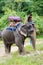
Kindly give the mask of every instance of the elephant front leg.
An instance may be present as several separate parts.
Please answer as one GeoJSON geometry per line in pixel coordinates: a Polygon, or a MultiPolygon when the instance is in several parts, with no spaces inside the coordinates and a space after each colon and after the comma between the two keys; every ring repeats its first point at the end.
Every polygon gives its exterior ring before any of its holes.
{"type": "Polygon", "coordinates": [[[26,53],[24,47],[19,47],[19,54],[21,55],[25,55],[26,53]]]}
{"type": "Polygon", "coordinates": [[[19,48],[19,54],[22,55],[26,55],[31,53],[29,51],[25,51],[25,49],[23,45],[22,44],[19,48]]]}
{"type": "Polygon", "coordinates": [[[26,53],[24,47],[25,46],[21,43],[17,43],[16,45],[18,46],[19,54],[21,55],[25,55],[26,53]]]}

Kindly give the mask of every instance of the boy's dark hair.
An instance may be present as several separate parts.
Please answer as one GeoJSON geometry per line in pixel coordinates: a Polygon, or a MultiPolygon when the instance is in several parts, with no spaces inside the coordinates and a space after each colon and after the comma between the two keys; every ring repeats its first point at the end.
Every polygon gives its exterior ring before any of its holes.
{"type": "Polygon", "coordinates": [[[30,13],[30,15],[28,16],[28,20],[29,22],[30,18],[32,18],[32,13],[30,13]]]}
{"type": "Polygon", "coordinates": [[[32,14],[31,12],[29,16],[32,16],[32,14]]]}

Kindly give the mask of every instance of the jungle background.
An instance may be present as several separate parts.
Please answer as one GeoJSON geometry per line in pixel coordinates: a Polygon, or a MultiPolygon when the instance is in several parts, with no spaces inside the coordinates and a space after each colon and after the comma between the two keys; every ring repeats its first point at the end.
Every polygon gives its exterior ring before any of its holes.
{"type": "Polygon", "coordinates": [[[27,56],[19,56],[18,53],[17,46],[15,50],[15,45],[16,44],[12,45],[11,52],[11,54],[6,56],[4,53],[5,49],[4,48],[4,43],[0,38],[0,65],[43,65],[43,0],[0,0],[0,30],[2,30],[9,25],[8,17],[10,16],[14,16],[12,15],[16,16],[20,16],[22,20],[23,25],[24,24],[27,23],[27,19],[28,15],[32,12],[33,16],[33,21],[34,21],[36,26],[37,34],[38,37],[36,39],[36,49],[41,53],[39,54],[34,55],[34,50],[33,52],[32,44],[29,45],[30,41],[29,39],[24,40],[26,41],[26,44],[28,44],[25,48],[26,51],[30,51],[33,55],[27,56]]]}
{"type": "Polygon", "coordinates": [[[8,26],[8,16],[12,15],[17,16],[15,15],[22,17],[20,18],[24,21],[22,22],[25,23],[27,22],[27,18],[31,11],[33,15],[33,19],[35,23],[37,31],[37,35],[43,35],[43,0],[0,0],[0,30],[4,30],[3,29],[8,26]]]}

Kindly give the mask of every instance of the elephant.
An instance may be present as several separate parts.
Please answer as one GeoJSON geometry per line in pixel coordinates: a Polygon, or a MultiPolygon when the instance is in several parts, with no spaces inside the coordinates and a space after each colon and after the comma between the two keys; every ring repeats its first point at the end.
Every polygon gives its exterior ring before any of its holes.
{"type": "Polygon", "coordinates": [[[24,42],[27,37],[29,37],[32,40],[32,45],[34,50],[36,50],[35,43],[36,43],[36,32],[35,29],[32,27],[32,25],[29,25],[29,24],[25,24],[21,26],[20,30],[12,31],[12,30],[7,30],[5,29],[3,30],[3,32],[2,32],[2,39],[4,41],[4,45],[5,45],[5,51],[6,53],[10,53],[12,44],[15,43],[17,46],[18,47],[19,54],[25,54],[26,52],[24,48],[24,42]],[[21,34],[21,30],[25,35],[23,35],[21,34]],[[26,35],[26,36],[25,36],[26,35]]]}

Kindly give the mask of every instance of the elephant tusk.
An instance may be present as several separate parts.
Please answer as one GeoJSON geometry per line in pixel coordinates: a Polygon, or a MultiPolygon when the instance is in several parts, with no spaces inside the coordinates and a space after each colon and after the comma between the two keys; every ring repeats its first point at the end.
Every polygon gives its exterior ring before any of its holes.
{"type": "Polygon", "coordinates": [[[21,34],[26,37],[27,35],[21,31],[20,32],[21,34]]]}

